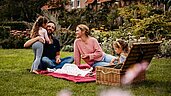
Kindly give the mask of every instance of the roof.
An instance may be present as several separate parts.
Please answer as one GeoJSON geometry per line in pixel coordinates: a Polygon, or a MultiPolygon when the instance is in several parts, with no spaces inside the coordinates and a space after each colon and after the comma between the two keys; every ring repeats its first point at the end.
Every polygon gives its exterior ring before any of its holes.
{"type": "Polygon", "coordinates": [[[112,1],[110,0],[97,0],[97,2],[101,3],[109,1],[112,1]]]}
{"type": "MultiPolygon", "coordinates": [[[[96,1],[94,0],[86,0],[85,3],[90,4],[96,1]]],[[[110,0],[97,0],[98,3],[104,3],[102,2],[112,1],[110,0]]]]}
{"type": "Polygon", "coordinates": [[[86,0],[85,3],[90,4],[94,2],[96,0],[86,0]]]}

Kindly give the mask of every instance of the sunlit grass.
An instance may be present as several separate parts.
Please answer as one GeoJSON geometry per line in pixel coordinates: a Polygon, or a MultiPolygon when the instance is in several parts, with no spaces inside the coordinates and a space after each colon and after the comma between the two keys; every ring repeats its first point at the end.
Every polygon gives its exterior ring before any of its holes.
{"type": "MultiPolygon", "coordinates": [[[[73,92],[73,96],[97,96],[97,95],[100,91],[104,89],[114,87],[112,86],[98,85],[94,82],[88,83],[73,83],[73,82],[48,76],[38,75],[32,74],[26,69],[30,69],[33,59],[33,53],[31,49],[0,49],[0,96],[56,96],[56,93],[63,89],[68,89],[72,91],[73,92]]],[[[153,59],[148,70],[146,74],[146,81],[136,84],[129,86],[119,87],[130,91],[136,96],[171,96],[171,92],[170,88],[171,84],[171,68],[170,63],[171,65],[171,60],[169,59],[153,59]]],[[[61,52],[61,57],[69,56],[73,56],[73,52],[61,52]]]]}

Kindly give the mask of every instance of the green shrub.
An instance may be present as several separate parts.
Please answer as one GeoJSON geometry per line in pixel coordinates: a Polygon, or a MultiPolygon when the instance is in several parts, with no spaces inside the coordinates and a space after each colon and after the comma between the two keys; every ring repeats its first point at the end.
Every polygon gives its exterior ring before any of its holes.
{"type": "Polygon", "coordinates": [[[167,57],[167,56],[171,56],[171,40],[164,40],[162,44],[161,45],[160,49],[161,55],[167,57]]]}
{"type": "Polygon", "coordinates": [[[74,50],[73,46],[69,45],[65,45],[62,49],[62,51],[73,52],[74,50]]]}
{"type": "Polygon", "coordinates": [[[60,32],[59,36],[59,39],[61,47],[62,48],[67,45],[68,45],[72,46],[74,42],[75,38],[75,32],[70,30],[60,30],[59,34],[60,32]]]}
{"type": "Polygon", "coordinates": [[[1,41],[9,37],[10,33],[9,30],[10,32],[10,27],[8,26],[0,26],[0,41],[1,41]]]}
{"type": "Polygon", "coordinates": [[[11,30],[22,30],[31,29],[31,26],[33,26],[29,23],[23,21],[17,22],[19,21],[16,21],[12,22],[0,22],[0,26],[10,26],[11,28],[11,30]]]}
{"type": "Polygon", "coordinates": [[[153,40],[157,41],[162,40],[160,39],[165,38],[169,36],[169,34],[171,34],[170,28],[171,26],[169,22],[167,22],[167,18],[163,15],[154,15],[148,18],[144,18],[143,20],[133,20],[132,18],[132,22],[136,23],[135,24],[135,25],[131,27],[131,29],[133,33],[133,35],[138,37],[143,36],[145,36],[146,37],[148,41],[152,41],[150,40],[155,41],[153,40]]]}
{"type": "Polygon", "coordinates": [[[6,49],[15,48],[23,48],[24,43],[29,39],[30,39],[29,36],[29,30],[25,31],[22,31],[12,30],[8,33],[10,33],[9,36],[1,41],[0,42],[0,46],[1,44],[2,48],[6,49]]]}
{"type": "Polygon", "coordinates": [[[112,45],[113,41],[117,40],[115,39],[123,38],[124,36],[124,34],[120,31],[116,30],[114,31],[100,32],[92,32],[91,35],[97,39],[100,44],[100,45],[105,53],[112,54],[114,54],[114,51],[112,45]]]}

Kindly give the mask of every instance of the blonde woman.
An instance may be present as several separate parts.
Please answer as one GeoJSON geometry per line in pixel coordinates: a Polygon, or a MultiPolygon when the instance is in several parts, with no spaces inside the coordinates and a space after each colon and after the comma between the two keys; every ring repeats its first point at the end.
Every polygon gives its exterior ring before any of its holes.
{"type": "Polygon", "coordinates": [[[90,36],[90,32],[88,27],[86,25],[82,24],[81,24],[76,27],[76,38],[74,42],[74,60],[76,65],[80,65],[81,59],[82,59],[88,64],[92,67],[101,66],[109,65],[111,60],[116,57],[113,56],[108,54],[104,53],[98,42],[96,38],[90,36]]]}

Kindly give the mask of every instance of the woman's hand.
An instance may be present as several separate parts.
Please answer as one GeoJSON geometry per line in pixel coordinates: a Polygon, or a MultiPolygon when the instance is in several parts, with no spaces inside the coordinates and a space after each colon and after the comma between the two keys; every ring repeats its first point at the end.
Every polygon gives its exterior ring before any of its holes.
{"type": "Polygon", "coordinates": [[[84,58],[88,58],[90,56],[88,54],[84,54],[80,56],[83,58],[84,60],[84,58]]]}

